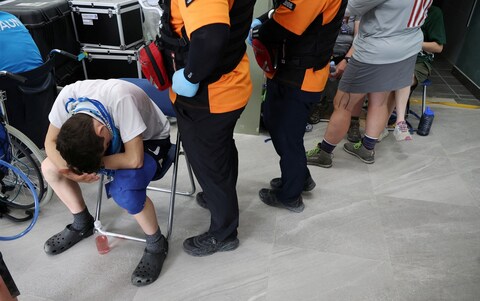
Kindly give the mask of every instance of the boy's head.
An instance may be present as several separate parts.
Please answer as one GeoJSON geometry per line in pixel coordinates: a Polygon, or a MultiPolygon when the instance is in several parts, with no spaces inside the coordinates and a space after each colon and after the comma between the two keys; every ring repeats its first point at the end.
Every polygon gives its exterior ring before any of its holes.
{"type": "Polygon", "coordinates": [[[111,138],[108,130],[105,125],[90,116],[86,114],[79,113],[72,116],[63,124],[57,137],[56,148],[67,163],[69,169],[78,174],[85,173],[92,173],[96,172],[101,168],[102,160],[111,138]]]}

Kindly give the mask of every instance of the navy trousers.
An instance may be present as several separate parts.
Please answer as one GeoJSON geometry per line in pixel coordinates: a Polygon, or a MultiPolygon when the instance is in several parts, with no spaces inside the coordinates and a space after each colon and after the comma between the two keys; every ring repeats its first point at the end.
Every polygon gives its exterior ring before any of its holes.
{"type": "Polygon", "coordinates": [[[238,200],[236,190],[236,186],[238,175],[238,154],[233,135],[234,127],[244,108],[230,112],[217,114],[210,113],[208,107],[196,107],[177,101],[174,106],[181,138],[186,154],[198,181],[203,190],[207,206],[211,213],[211,224],[208,232],[220,241],[237,236],[237,231],[239,220],[238,200]]]}
{"type": "Polygon", "coordinates": [[[264,123],[270,133],[275,150],[280,157],[280,164],[282,183],[282,187],[276,193],[278,200],[285,202],[289,202],[297,199],[301,195],[306,180],[310,175],[307,165],[303,138],[310,110],[313,104],[319,102],[321,97],[322,92],[305,92],[296,87],[288,86],[273,80],[267,80],[267,88],[266,97],[263,109],[263,115],[264,123]]]}

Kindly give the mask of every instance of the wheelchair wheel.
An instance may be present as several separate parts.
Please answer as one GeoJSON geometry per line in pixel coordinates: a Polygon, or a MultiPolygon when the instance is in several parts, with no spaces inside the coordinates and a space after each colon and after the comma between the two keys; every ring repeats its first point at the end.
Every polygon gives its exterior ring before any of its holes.
{"type": "MultiPolygon", "coordinates": [[[[11,169],[9,169],[0,182],[0,194],[1,202],[9,208],[18,209],[29,209],[35,207],[34,199],[30,190],[26,182],[16,173],[11,169]]],[[[12,158],[10,164],[22,172],[30,181],[35,189],[36,195],[40,201],[45,191],[45,188],[42,175],[38,166],[30,154],[16,139],[11,139],[12,149],[12,158]]]]}
{"type": "Polygon", "coordinates": [[[5,205],[5,196],[1,194],[0,201],[0,218],[6,217],[10,220],[22,222],[31,219],[30,225],[20,233],[16,234],[18,230],[16,227],[9,227],[8,225],[4,225],[2,219],[0,219],[0,228],[1,230],[0,241],[4,241],[13,240],[22,237],[32,229],[38,219],[40,207],[36,191],[36,189],[28,177],[20,170],[16,167],[4,161],[0,160],[0,166],[6,168],[8,177],[19,179],[17,181],[24,189],[23,194],[26,198],[30,198],[30,203],[33,203],[34,208],[24,210],[24,213],[19,213],[19,210],[13,209],[9,205],[5,205]],[[18,214],[27,215],[22,217],[18,214]]]}
{"type": "MultiPolygon", "coordinates": [[[[16,141],[20,145],[30,154],[35,163],[39,170],[41,170],[41,163],[46,157],[43,151],[42,151],[24,134],[17,129],[7,124],[6,128],[10,136],[10,141],[16,141]]],[[[42,176],[43,183],[44,187],[44,191],[43,198],[39,198],[41,207],[42,206],[46,205],[51,199],[53,195],[53,189],[50,187],[42,176]]]]}

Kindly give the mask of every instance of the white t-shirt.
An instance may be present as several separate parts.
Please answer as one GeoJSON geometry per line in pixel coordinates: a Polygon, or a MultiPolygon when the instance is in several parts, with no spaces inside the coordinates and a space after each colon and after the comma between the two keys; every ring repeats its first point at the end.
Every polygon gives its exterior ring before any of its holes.
{"type": "Polygon", "coordinates": [[[141,134],[144,140],[163,139],[169,137],[170,125],[166,117],[157,106],[142,89],[131,83],[123,80],[115,79],[107,80],[89,80],[79,81],[73,84],[65,86],[57,97],[49,115],[49,120],[52,125],[58,128],[62,126],[69,117],[69,115],[65,108],[66,102],[71,98],[77,99],[83,97],[94,99],[102,103],[112,118],[116,128],[118,128],[123,144],[141,134]]]}

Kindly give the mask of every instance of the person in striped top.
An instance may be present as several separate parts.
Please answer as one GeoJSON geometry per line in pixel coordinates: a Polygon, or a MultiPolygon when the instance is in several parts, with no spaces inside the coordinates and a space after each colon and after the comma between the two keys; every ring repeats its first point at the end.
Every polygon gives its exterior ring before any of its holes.
{"type": "Polygon", "coordinates": [[[316,165],[323,167],[332,167],[332,152],[348,131],[352,111],[359,102],[363,100],[364,96],[368,95],[368,110],[365,135],[358,143],[346,142],[343,149],[368,164],[374,163],[374,148],[377,141],[384,128],[388,118],[388,96],[391,91],[396,91],[395,97],[408,98],[417,54],[422,48],[423,36],[421,28],[432,0],[412,0],[408,1],[386,0],[350,0],[347,7],[347,15],[360,16],[361,20],[358,33],[353,44],[355,50],[342,78],[334,102],[335,111],[332,115],[322,142],[316,148],[316,159],[316,165]]]}

